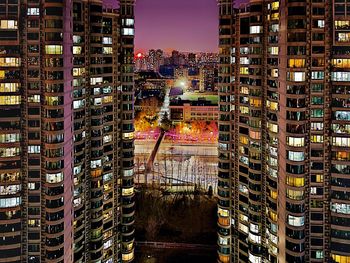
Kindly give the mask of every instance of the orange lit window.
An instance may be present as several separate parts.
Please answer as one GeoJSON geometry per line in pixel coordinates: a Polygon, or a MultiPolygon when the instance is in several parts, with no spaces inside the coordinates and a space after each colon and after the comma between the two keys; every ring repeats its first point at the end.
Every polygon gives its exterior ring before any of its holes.
{"type": "Polygon", "coordinates": [[[94,177],[98,177],[102,175],[102,169],[99,169],[91,171],[91,176],[94,177]]]}
{"type": "Polygon", "coordinates": [[[350,256],[346,256],[333,254],[331,255],[333,260],[338,263],[350,263],[350,256]]]}
{"type": "Polygon", "coordinates": [[[288,62],[288,66],[291,68],[297,67],[298,68],[305,67],[305,59],[289,59],[288,62]]]}
{"type": "Polygon", "coordinates": [[[239,139],[240,143],[248,145],[247,144],[249,143],[249,139],[246,137],[242,136],[241,135],[239,139]]]}
{"type": "Polygon", "coordinates": [[[259,99],[250,99],[250,106],[257,107],[261,107],[261,100],[259,99]]]}

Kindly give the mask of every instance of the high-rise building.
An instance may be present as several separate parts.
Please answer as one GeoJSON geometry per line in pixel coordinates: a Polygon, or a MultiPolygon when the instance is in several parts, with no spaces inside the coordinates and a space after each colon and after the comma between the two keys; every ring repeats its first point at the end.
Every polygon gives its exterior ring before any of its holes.
{"type": "Polygon", "coordinates": [[[188,59],[188,63],[192,65],[196,63],[196,54],[194,53],[189,53],[188,56],[187,61],[188,59]]]}
{"type": "Polygon", "coordinates": [[[134,240],[133,235],[134,207],[133,174],[133,42],[134,35],[133,0],[121,0],[119,9],[105,9],[101,0],[89,1],[18,1],[8,0],[0,4],[0,223],[0,262],[109,262],[130,262],[133,258],[134,240]]]}
{"type": "Polygon", "coordinates": [[[349,234],[350,230],[350,172],[350,112],[349,108],[350,72],[349,56],[350,52],[350,19],[346,1],[314,0],[273,1],[253,0],[239,8],[233,8],[232,0],[218,0],[220,15],[219,93],[220,99],[219,129],[218,220],[218,262],[350,262],[349,234]]]}
{"type": "Polygon", "coordinates": [[[209,90],[213,91],[215,88],[215,70],[214,66],[210,65],[211,66],[207,65],[205,66],[201,66],[199,69],[199,91],[203,92],[207,90],[209,90]]]}

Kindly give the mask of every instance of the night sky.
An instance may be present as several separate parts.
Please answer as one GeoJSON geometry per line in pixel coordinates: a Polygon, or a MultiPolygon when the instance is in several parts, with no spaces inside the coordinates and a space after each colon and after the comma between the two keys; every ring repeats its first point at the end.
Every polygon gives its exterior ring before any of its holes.
{"type": "Polygon", "coordinates": [[[166,51],[170,51],[174,49],[181,51],[190,51],[217,52],[218,40],[218,13],[216,0],[136,0],[135,13],[136,42],[135,51],[146,51],[150,49],[162,49],[166,51]]]}

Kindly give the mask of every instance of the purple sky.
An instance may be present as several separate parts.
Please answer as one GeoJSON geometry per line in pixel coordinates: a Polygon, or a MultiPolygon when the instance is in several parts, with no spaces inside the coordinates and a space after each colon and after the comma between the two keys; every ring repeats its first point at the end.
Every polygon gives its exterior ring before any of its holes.
{"type": "Polygon", "coordinates": [[[181,51],[190,51],[217,52],[218,40],[218,13],[216,0],[136,0],[135,13],[135,23],[136,51],[146,51],[150,49],[155,49],[160,48],[166,51],[174,49],[181,51]]]}

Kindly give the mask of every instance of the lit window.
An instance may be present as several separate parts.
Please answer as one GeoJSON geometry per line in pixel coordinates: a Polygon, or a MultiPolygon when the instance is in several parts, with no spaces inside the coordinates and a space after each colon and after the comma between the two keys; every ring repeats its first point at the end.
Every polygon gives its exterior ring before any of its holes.
{"type": "Polygon", "coordinates": [[[73,54],[76,55],[81,54],[82,50],[82,47],[78,46],[73,46],[73,54]]]}
{"type": "Polygon", "coordinates": [[[287,75],[287,79],[290,81],[296,82],[300,82],[305,81],[305,72],[288,72],[287,75]]]}
{"type": "Polygon", "coordinates": [[[40,8],[28,8],[27,11],[27,15],[32,16],[38,16],[40,14],[39,9],[40,8]]]}
{"type": "Polygon", "coordinates": [[[250,106],[257,107],[261,107],[261,103],[262,104],[260,99],[252,99],[254,98],[250,99],[250,106]]]}
{"type": "Polygon", "coordinates": [[[103,143],[108,143],[112,141],[112,135],[105,135],[103,138],[103,143]]]}
{"type": "Polygon", "coordinates": [[[4,186],[0,185],[0,196],[5,195],[11,195],[19,193],[21,189],[21,185],[10,185],[4,186]]]}
{"type": "Polygon", "coordinates": [[[320,28],[324,28],[325,26],[325,21],[323,20],[317,20],[317,27],[320,28]]]}
{"type": "Polygon", "coordinates": [[[20,96],[0,96],[0,105],[17,105],[21,103],[21,99],[20,96]]]}
{"type": "Polygon", "coordinates": [[[15,197],[11,198],[1,198],[0,201],[0,208],[5,208],[19,206],[21,203],[21,197],[15,197]]]}
{"type": "Polygon", "coordinates": [[[244,86],[240,88],[240,93],[242,94],[244,94],[248,95],[249,93],[249,88],[244,86]]]}
{"type": "Polygon", "coordinates": [[[104,241],[103,248],[106,249],[107,249],[112,246],[113,242],[111,238],[110,240],[109,240],[105,242],[104,241]]]}
{"type": "Polygon", "coordinates": [[[240,70],[240,74],[244,75],[248,75],[249,74],[249,70],[248,67],[241,67],[240,70]]]}
{"type": "Polygon", "coordinates": [[[298,138],[300,137],[287,137],[287,144],[290,146],[299,147],[303,147],[305,145],[305,141],[304,137],[298,138]]]}
{"type": "Polygon", "coordinates": [[[257,256],[254,255],[249,252],[248,254],[249,262],[256,263],[261,263],[263,262],[261,257],[257,256]]]}
{"type": "Polygon", "coordinates": [[[128,177],[133,176],[134,172],[131,168],[130,170],[123,170],[123,177],[128,177]]]}
{"type": "Polygon", "coordinates": [[[244,136],[240,136],[239,139],[240,143],[247,145],[249,143],[249,139],[248,138],[244,136]]]}
{"type": "Polygon", "coordinates": [[[289,176],[287,176],[287,180],[286,181],[287,185],[295,187],[303,187],[305,184],[305,179],[301,177],[301,178],[289,176]]]}
{"type": "Polygon", "coordinates": [[[286,151],[288,152],[288,159],[292,161],[304,161],[305,157],[304,152],[286,151]]]}
{"type": "Polygon", "coordinates": [[[102,42],[104,44],[112,44],[112,38],[110,37],[103,37],[102,42]]]}
{"type": "Polygon", "coordinates": [[[279,18],[279,13],[277,12],[273,13],[271,15],[271,20],[278,20],[279,18]]]}
{"type": "Polygon", "coordinates": [[[113,54],[113,50],[112,47],[103,47],[103,54],[113,54]]]}
{"type": "Polygon", "coordinates": [[[305,67],[305,59],[289,59],[288,62],[289,67],[292,68],[296,67],[299,68],[305,67]]]}
{"type": "Polygon", "coordinates": [[[28,146],[28,153],[37,154],[41,153],[40,152],[40,145],[36,145],[34,146],[28,146]]]}
{"type": "Polygon", "coordinates": [[[350,204],[338,203],[332,203],[331,206],[331,211],[336,213],[345,214],[350,214],[350,204]]]}
{"type": "Polygon", "coordinates": [[[249,108],[244,106],[240,106],[239,109],[241,114],[249,114],[249,108]]]}
{"type": "Polygon", "coordinates": [[[297,216],[288,215],[288,223],[289,225],[299,227],[304,225],[304,220],[305,222],[304,216],[299,217],[297,216]]]}
{"type": "Polygon", "coordinates": [[[336,20],[334,24],[335,24],[335,29],[349,29],[350,27],[350,21],[344,20],[346,21],[336,20]]]}
{"type": "Polygon", "coordinates": [[[91,166],[90,164],[91,168],[94,168],[92,169],[100,167],[102,166],[102,162],[99,158],[99,160],[92,160],[91,162],[91,166]]]}
{"type": "Polygon", "coordinates": [[[222,245],[228,245],[229,243],[229,238],[227,237],[223,237],[219,236],[219,244],[222,245]]]}
{"type": "Polygon", "coordinates": [[[6,57],[4,58],[0,58],[0,66],[3,67],[16,67],[20,66],[20,59],[18,58],[10,57],[6,57]]]}
{"type": "Polygon", "coordinates": [[[333,258],[334,262],[339,263],[350,263],[350,256],[346,256],[342,255],[331,254],[332,256],[332,260],[333,258]]]}
{"type": "Polygon", "coordinates": [[[272,69],[271,72],[271,77],[273,77],[277,78],[278,76],[278,69],[272,69]]]}
{"type": "Polygon", "coordinates": [[[336,32],[336,36],[335,37],[337,42],[350,42],[350,33],[346,32],[336,32]]]}
{"type": "Polygon", "coordinates": [[[240,60],[240,64],[244,64],[242,65],[247,64],[249,65],[249,61],[248,57],[241,57],[240,60]]]}
{"type": "Polygon", "coordinates": [[[311,125],[311,130],[317,131],[319,130],[323,130],[323,123],[321,122],[312,122],[311,125]]]}
{"type": "Polygon", "coordinates": [[[94,102],[93,103],[95,106],[102,105],[102,98],[94,98],[94,102]]]}
{"type": "Polygon", "coordinates": [[[270,196],[271,198],[276,200],[278,196],[278,195],[277,191],[270,190],[270,196]]]}
{"type": "Polygon", "coordinates": [[[277,0],[276,2],[272,2],[271,5],[271,10],[278,10],[279,8],[279,3],[277,0]]]}
{"type": "Polygon", "coordinates": [[[130,133],[123,133],[122,138],[123,139],[125,139],[130,140],[134,138],[134,133],[132,132],[128,132],[130,133]]]}
{"type": "Polygon", "coordinates": [[[81,205],[82,201],[81,197],[74,199],[73,202],[73,206],[76,207],[80,205],[81,205]]]}
{"type": "Polygon", "coordinates": [[[49,183],[58,183],[63,181],[64,177],[63,173],[61,171],[60,173],[52,174],[46,174],[46,182],[49,183]]]}
{"type": "Polygon", "coordinates": [[[76,44],[82,43],[83,38],[81,36],[75,35],[73,37],[73,43],[76,44]]]}
{"type": "Polygon", "coordinates": [[[316,80],[320,80],[324,79],[324,72],[320,71],[315,71],[311,72],[311,79],[316,80]]]}
{"type": "Polygon", "coordinates": [[[350,81],[350,72],[333,72],[332,71],[331,76],[332,81],[337,81],[346,82],[350,81]]]}
{"type": "MultiPolygon", "coordinates": [[[[241,56],[243,54],[249,54],[249,48],[247,47],[242,47],[244,48],[240,48],[240,52],[241,56]]],[[[235,52],[233,49],[232,53],[234,54],[235,52]]]]}
{"type": "Polygon", "coordinates": [[[314,118],[320,118],[324,116],[324,110],[322,109],[311,109],[311,117],[314,118]]]}
{"type": "Polygon", "coordinates": [[[349,121],[350,119],[350,111],[335,111],[335,116],[336,120],[344,120],[349,121]]]}
{"type": "Polygon", "coordinates": [[[122,28],[122,35],[131,36],[135,35],[134,34],[134,29],[132,28],[122,28]]]}
{"type": "Polygon", "coordinates": [[[269,47],[268,49],[268,53],[272,55],[278,55],[279,51],[279,48],[277,47],[269,47]]]}
{"type": "MultiPolygon", "coordinates": [[[[242,184],[239,184],[239,188],[238,186],[239,191],[245,194],[248,194],[249,192],[248,187],[242,184]]],[[[243,158],[246,158],[248,161],[248,158],[246,157],[240,156],[240,161],[242,157],[243,158]]]]}
{"type": "Polygon", "coordinates": [[[0,92],[17,92],[19,87],[19,83],[0,83],[0,92]]]}
{"type": "Polygon", "coordinates": [[[20,149],[16,147],[11,147],[7,148],[0,148],[0,157],[14,157],[19,155],[20,153],[20,149]]]}
{"type": "MultiPolygon", "coordinates": [[[[261,242],[261,237],[260,235],[256,235],[250,232],[249,231],[248,238],[249,238],[251,242],[258,244],[262,243],[261,242]]],[[[255,262],[254,260],[253,262],[255,262]]]]}
{"type": "Polygon", "coordinates": [[[332,144],[333,146],[346,147],[350,147],[350,138],[342,137],[333,137],[332,140],[332,144]]]}
{"type": "Polygon", "coordinates": [[[103,181],[105,182],[109,181],[113,179],[113,174],[111,173],[106,173],[108,174],[104,174],[103,177],[103,181]]]}
{"type": "Polygon", "coordinates": [[[101,77],[93,77],[95,78],[90,78],[90,84],[93,85],[97,85],[102,83],[103,82],[103,78],[101,77]]]}
{"type": "Polygon", "coordinates": [[[345,59],[346,58],[342,59],[332,59],[332,64],[334,67],[341,68],[350,68],[350,59],[345,59]]]}
{"type": "Polygon", "coordinates": [[[287,189],[286,194],[286,195],[289,199],[296,200],[303,200],[304,198],[304,191],[302,190],[297,190],[287,189]]]}
{"type": "Polygon", "coordinates": [[[123,188],[122,191],[122,196],[129,196],[133,194],[134,192],[134,188],[132,187],[130,188],[123,188]]]}
{"type": "Polygon", "coordinates": [[[19,134],[13,133],[15,134],[0,134],[0,143],[5,143],[18,142],[20,139],[20,134],[19,134]]]}
{"type": "Polygon", "coordinates": [[[270,132],[272,132],[277,133],[278,131],[278,125],[277,124],[269,123],[267,125],[270,132]]]}
{"type": "Polygon", "coordinates": [[[82,166],[80,165],[73,168],[73,173],[74,175],[78,175],[82,170],[82,166]]]}
{"type": "Polygon", "coordinates": [[[245,233],[248,234],[249,230],[248,226],[245,225],[241,223],[240,222],[238,227],[239,229],[240,230],[245,233]]]}
{"type": "Polygon", "coordinates": [[[128,18],[126,19],[122,19],[122,24],[126,26],[133,26],[134,24],[134,19],[128,18]]]}
{"type": "Polygon", "coordinates": [[[106,103],[112,103],[113,101],[113,96],[107,96],[103,97],[103,101],[104,105],[106,103]]]}
{"type": "Polygon", "coordinates": [[[73,75],[74,77],[81,76],[85,74],[85,68],[73,68],[73,75]]]}
{"type": "Polygon", "coordinates": [[[77,100],[73,102],[73,109],[79,109],[85,106],[85,101],[84,99],[82,100],[77,100]]]}
{"type": "Polygon", "coordinates": [[[126,254],[122,254],[122,261],[123,261],[127,262],[132,260],[134,257],[134,253],[132,252],[126,254]]]}
{"type": "Polygon", "coordinates": [[[63,54],[63,46],[61,45],[45,45],[45,53],[48,54],[54,55],[59,54],[63,54]]]}
{"type": "Polygon", "coordinates": [[[272,102],[268,100],[266,102],[267,109],[268,107],[270,110],[277,111],[278,109],[278,103],[276,102],[272,102]]]}
{"type": "Polygon", "coordinates": [[[262,33],[262,26],[250,26],[250,34],[255,34],[262,33]]]}
{"type": "Polygon", "coordinates": [[[17,21],[15,20],[0,20],[0,29],[16,29],[18,28],[17,23],[17,21]]]}
{"type": "Polygon", "coordinates": [[[31,103],[40,103],[40,95],[32,95],[28,96],[28,102],[31,103]]]}
{"type": "Polygon", "coordinates": [[[323,136],[321,135],[312,135],[310,139],[312,143],[323,143],[323,136]]]}
{"type": "Polygon", "coordinates": [[[277,33],[279,30],[279,25],[277,24],[272,24],[270,29],[271,31],[272,32],[277,33]]]}

